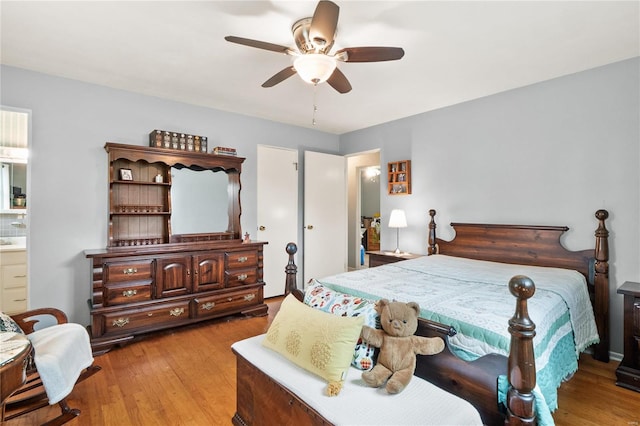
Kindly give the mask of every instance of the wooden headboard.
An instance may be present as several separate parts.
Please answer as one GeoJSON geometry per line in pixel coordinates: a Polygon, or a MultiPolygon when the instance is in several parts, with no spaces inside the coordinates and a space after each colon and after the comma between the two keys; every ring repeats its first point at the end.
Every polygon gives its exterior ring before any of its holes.
{"type": "Polygon", "coordinates": [[[453,240],[446,241],[436,237],[435,210],[430,210],[428,245],[427,251],[429,255],[437,253],[466,258],[514,264],[572,269],[581,272],[587,280],[600,340],[599,344],[594,346],[594,358],[604,362],[609,362],[609,283],[608,272],[609,268],[608,231],[604,225],[609,213],[605,210],[598,210],[595,215],[599,222],[595,234],[595,248],[578,251],[570,251],[561,244],[559,237],[570,228],[563,226],[510,225],[488,224],[450,223],[456,233],[453,240]]]}

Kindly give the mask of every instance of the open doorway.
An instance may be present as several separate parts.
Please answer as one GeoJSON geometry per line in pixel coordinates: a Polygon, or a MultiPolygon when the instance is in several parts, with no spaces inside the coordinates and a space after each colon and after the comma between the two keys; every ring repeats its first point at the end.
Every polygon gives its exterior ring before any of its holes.
{"type": "Polygon", "coordinates": [[[379,248],[380,235],[380,226],[376,226],[375,219],[379,220],[381,185],[379,172],[380,168],[380,154],[379,150],[361,153],[347,157],[348,185],[348,269],[352,270],[367,267],[368,263],[363,251],[375,249],[375,242],[379,248]]]}
{"type": "Polygon", "coordinates": [[[28,179],[28,148],[30,144],[30,127],[31,111],[4,106],[0,106],[0,244],[2,248],[0,252],[0,275],[3,279],[0,283],[0,310],[8,314],[13,314],[23,312],[29,308],[28,295],[27,232],[29,232],[27,210],[31,200],[28,179]]]}

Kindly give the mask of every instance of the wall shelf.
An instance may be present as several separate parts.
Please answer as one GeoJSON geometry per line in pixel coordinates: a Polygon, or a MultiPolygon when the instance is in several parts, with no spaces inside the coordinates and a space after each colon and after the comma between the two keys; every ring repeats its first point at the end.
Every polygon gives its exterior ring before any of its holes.
{"type": "Polygon", "coordinates": [[[403,161],[389,162],[387,168],[388,195],[406,195],[411,194],[411,160],[405,160],[403,161]]]}

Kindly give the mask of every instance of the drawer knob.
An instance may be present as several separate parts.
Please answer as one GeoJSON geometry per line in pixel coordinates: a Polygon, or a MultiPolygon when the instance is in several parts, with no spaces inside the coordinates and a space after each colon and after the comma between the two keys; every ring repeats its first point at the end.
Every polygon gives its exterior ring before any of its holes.
{"type": "Polygon", "coordinates": [[[122,292],[122,295],[125,297],[131,297],[137,294],[137,290],[133,289],[134,290],[126,290],[122,292]]]}
{"type": "Polygon", "coordinates": [[[213,302],[208,302],[201,305],[201,308],[204,310],[210,310],[214,308],[215,307],[215,303],[213,302]]]}
{"type": "Polygon", "coordinates": [[[124,269],[123,272],[125,275],[129,275],[137,273],[137,268],[126,268],[128,269],[124,269]]]}
{"type": "Polygon", "coordinates": [[[248,275],[246,274],[241,274],[237,276],[238,281],[243,281],[247,279],[248,275]]]}
{"type": "Polygon", "coordinates": [[[246,301],[250,301],[254,299],[256,297],[255,294],[248,294],[244,296],[244,300],[246,301]]]}
{"type": "Polygon", "coordinates": [[[14,278],[24,278],[27,276],[23,274],[24,275],[14,275],[14,278]]]}
{"type": "Polygon", "coordinates": [[[238,258],[238,263],[243,263],[247,262],[248,258],[249,257],[243,256],[238,258]]]}
{"type": "Polygon", "coordinates": [[[169,311],[170,316],[179,316],[184,313],[184,308],[175,308],[169,311]]]}
{"type": "Polygon", "coordinates": [[[230,302],[233,301],[233,297],[228,297],[227,300],[228,301],[230,302]]]}
{"type": "Polygon", "coordinates": [[[129,318],[119,318],[115,320],[114,320],[112,324],[114,326],[119,327],[123,327],[129,323],[129,318]]]}

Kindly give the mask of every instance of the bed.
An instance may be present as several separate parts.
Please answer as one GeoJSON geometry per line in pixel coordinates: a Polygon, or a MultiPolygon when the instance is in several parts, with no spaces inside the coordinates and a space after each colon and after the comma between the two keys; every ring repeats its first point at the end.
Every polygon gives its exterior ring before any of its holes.
{"type": "Polygon", "coordinates": [[[595,214],[598,224],[595,234],[595,248],[569,252],[560,242],[561,235],[569,229],[565,226],[538,226],[452,223],[455,233],[454,240],[446,241],[436,237],[435,210],[430,210],[427,257],[322,278],[315,281],[330,289],[370,299],[389,298],[404,301],[416,301],[421,305],[421,317],[451,326],[457,333],[448,340],[453,353],[468,361],[489,353],[509,354],[509,337],[501,325],[508,317],[508,291],[503,284],[510,275],[520,273],[532,277],[538,288],[538,295],[531,305],[533,319],[537,325],[537,336],[534,344],[540,389],[545,403],[551,412],[557,407],[557,387],[576,370],[579,353],[589,346],[595,358],[608,363],[609,356],[608,316],[609,294],[608,271],[608,233],[605,224],[609,212],[599,209],[595,214]],[[435,290],[435,281],[442,286],[435,290]]]}
{"type": "MultiPolygon", "coordinates": [[[[415,377],[401,394],[391,396],[357,382],[362,372],[351,367],[340,396],[326,398],[321,394],[324,383],[260,344],[263,335],[236,342],[232,347],[237,359],[237,409],[232,421],[235,426],[272,424],[285,425],[341,425],[436,424],[535,425],[537,420],[534,413],[536,372],[533,357],[532,341],[536,327],[526,313],[528,300],[536,290],[533,281],[523,276],[515,276],[509,282],[510,293],[517,298],[513,316],[503,324],[512,336],[509,358],[494,353],[469,362],[453,356],[448,348],[434,356],[418,356],[415,377]],[[437,359],[440,367],[434,374],[426,360],[437,359]],[[497,402],[501,392],[503,404],[497,402]]],[[[429,320],[420,319],[417,334],[431,337],[438,336],[446,339],[455,332],[449,327],[429,320]]],[[[301,301],[304,293],[295,287],[295,265],[292,258],[297,249],[291,242],[287,247],[289,256],[287,286],[301,301]]]]}
{"type": "MultiPolygon", "coordinates": [[[[534,337],[533,320],[529,317],[527,300],[533,293],[533,283],[526,285],[523,276],[512,278],[516,285],[510,285],[511,293],[517,296],[516,312],[511,319],[504,318],[505,325],[508,319],[510,336],[508,355],[491,352],[472,361],[453,354],[456,350],[451,343],[459,333],[452,325],[421,317],[417,334],[427,336],[441,336],[445,341],[445,349],[441,354],[426,357],[418,356],[415,375],[428,381],[471,403],[479,412],[484,424],[536,424],[534,405],[540,403],[544,396],[536,398],[536,358],[540,355],[534,353],[534,337]],[[508,390],[504,399],[505,376],[508,390]],[[504,401],[505,408],[498,401],[504,401]]],[[[562,246],[559,239],[569,228],[562,226],[532,226],[452,223],[457,236],[449,242],[436,237],[435,210],[430,210],[427,254],[515,265],[516,270],[523,270],[527,267],[549,267],[576,271],[587,292],[598,343],[591,346],[594,358],[607,363],[609,355],[608,315],[609,296],[608,267],[608,231],[605,224],[609,212],[599,209],[595,215],[598,222],[594,248],[580,251],[569,251],[562,246]]],[[[238,363],[237,410],[233,420],[235,425],[254,425],[268,420],[280,424],[332,424],[305,401],[278,381],[278,374],[267,374],[236,351],[238,363]]],[[[289,261],[286,267],[286,293],[295,293],[301,299],[305,296],[296,283],[297,268],[292,257],[298,248],[291,242],[287,247],[289,261]]],[[[583,344],[571,349],[574,353],[597,340],[589,332],[583,344]]],[[[374,268],[380,270],[402,267],[409,261],[374,268]]],[[[323,284],[329,284],[329,277],[318,280],[323,284]]],[[[379,295],[364,292],[375,299],[379,295]]]]}

